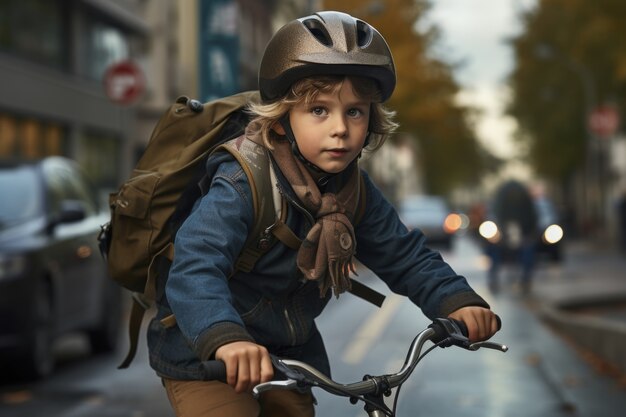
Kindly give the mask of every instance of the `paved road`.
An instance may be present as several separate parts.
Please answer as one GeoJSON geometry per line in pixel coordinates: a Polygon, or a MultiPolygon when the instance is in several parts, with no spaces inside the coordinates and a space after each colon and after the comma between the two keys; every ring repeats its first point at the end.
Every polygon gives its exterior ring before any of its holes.
{"type": "MultiPolygon", "coordinates": [[[[472,243],[463,238],[453,252],[443,253],[457,271],[467,276],[474,287],[485,295],[504,321],[504,328],[495,339],[510,346],[506,354],[493,351],[466,352],[459,349],[438,349],[424,359],[402,390],[398,410],[398,417],[416,415],[520,417],[556,417],[565,415],[614,417],[623,416],[626,409],[626,390],[613,378],[597,372],[573,347],[547,328],[537,315],[539,304],[549,297],[548,286],[553,286],[555,298],[566,277],[575,271],[580,282],[586,283],[585,275],[575,261],[583,259],[580,254],[559,268],[542,268],[538,273],[547,277],[542,283],[544,290],[529,298],[523,298],[514,285],[507,286],[496,297],[487,293],[484,283],[484,261],[472,243]]],[[[0,417],[169,417],[173,416],[158,380],[147,366],[146,351],[142,350],[129,370],[119,371],[115,369],[124,352],[114,356],[90,357],[84,341],[79,336],[65,339],[60,347],[62,363],[58,371],[48,380],[35,384],[0,383],[0,417]]],[[[389,297],[383,309],[379,310],[347,294],[332,303],[319,321],[332,359],[335,378],[342,383],[358,380],[363,374],[393,372],[399,368],[413,335],[429,323],[415,307],[400,297],[389,297]]],[[[362,416],[361,407],[316,390],[319,401],[318,416],[362,416]]],[[[361,277],[384,291],[379,281],[362,272],[361,277]]]]}
{"type": "MultiPolygon", "coordinates": [[[[484,295],[503,320],[504,328],[494,339],[510,346],[510,351],[504,354],[493,351],[466,352],[458,349],[438,350],[426,357],[401,392],[398,416],[428,415],[463,416],[555,417],[564,415],[616,417],[626,414],[626,388],[614,378],[598,372],[567,342],[546,327],[536,314],[544,301],[557,298],[566,277],[575,276],[581,286],[588,282],[582,271],[580,251],[586,252],[586,248],[578,248],[575,256],[562,266],[539,266],[536,279],[544,279],[529,297],[523,296],[509,276],[500,294],[492,295],[485,289],[485,261],[469,240],[461,240],[455,251],[443,255],[459,273],[466,275],[474,288],[484,295]]],[[[363,373],[382,373],[396,371],[401,364],[412,335],[428,324],[413,305],[392,297],[380,312],[370,308],[360,301],[346,298],[345,302],[332,304],[318,324],[326,337],[328,351],[341,353],[333,356],[334,378],[341,382],[352,382],[359,379],[363,373]],[[360,355],[357,360],[350,357],[355,352],[360,355]]],[[[345,401],[321,392],[319,416],[360,416],[363,411],[345,401]]],[[[598,272],[598,267],[586,266],[591,271],[598,272]]],[[[611,268],[610,262],[603,260],[607,269],[611,268]]],[[[571,295],[578,292],[570,288],[571,295]]]]}

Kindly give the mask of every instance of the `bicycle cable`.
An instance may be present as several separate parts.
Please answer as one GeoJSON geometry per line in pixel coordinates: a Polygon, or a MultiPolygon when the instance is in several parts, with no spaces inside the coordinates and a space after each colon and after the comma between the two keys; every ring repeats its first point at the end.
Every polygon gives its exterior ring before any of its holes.
{"type": "MultiPolygon", "coordinates": [[[[400,390],[402,386],[403,385],[399,385],[396,390],[394,397],[392,413],[392,417],[396,415],[397,407],[399,396],[400,390]]],[[[444,341],[438,342],[440,343],[435,344],[429,348],[423,353],[420,355],[416,361],[415,366],[430,352],[444,343],[444,341]]],[[[409,357],[409,354],[407,354],[407,356],[405,360],[405,364],[409,357]]]]}
{"type": "Polygon", "coordinates": [[[322,388],[322,384],[332,390],[337,391],[342,393],[350,399],[360,400],[369,405],[376,408],[376,409],[381,411],[389,417],[393,417],[394,414],[388,411],[381,409],[379,405],[361,395],[355,395],[346,390],[334,386],[330,386],[326,384],[315,381],[310,381],[311,385],[322,388]]]}

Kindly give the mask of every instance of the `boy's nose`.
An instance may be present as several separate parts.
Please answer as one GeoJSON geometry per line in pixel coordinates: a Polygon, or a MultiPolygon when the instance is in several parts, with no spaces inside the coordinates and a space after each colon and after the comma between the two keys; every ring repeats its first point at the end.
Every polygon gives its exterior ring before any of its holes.
{"type": "Polygon", "coordinates": [[[345,117],[337,117],[336,116],[334,126],[333,124],[332,136],[341,137],[345,137],[347,133],[347,124],[344,118],[345,117]]]}

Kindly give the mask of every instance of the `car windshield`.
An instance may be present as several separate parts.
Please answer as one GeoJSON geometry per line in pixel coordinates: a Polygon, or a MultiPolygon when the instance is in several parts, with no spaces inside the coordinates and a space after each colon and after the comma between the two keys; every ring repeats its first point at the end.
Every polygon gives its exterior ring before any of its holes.
{"type": "Polygon", "coordinates": [[[407,220],[420,221],[420,220],[439,221],[447,214],[447,208],[445,203],[443,200],[436,198],[430,198],[424,197],[422,198],[415,198],[407,199],[402,205],[401,212],[407,220]]]}
{"type": "Polygon", "coordinates": [[[0,172],[0,205],[0,228],[4,228],[24,221],[33,218],[41,213],[41,193],[39,189],[36,174],[33,170],[23,167],[8,169],[1,169],[0,172]]]}
{"type": "Polygon", "coordinates": [[[535,200],[535,205],[538,217],[539,222],[542,227],[545,227],[549,225],[558,221],[556,211],[550,200],[543,198],[539,198],[535,200]]]}

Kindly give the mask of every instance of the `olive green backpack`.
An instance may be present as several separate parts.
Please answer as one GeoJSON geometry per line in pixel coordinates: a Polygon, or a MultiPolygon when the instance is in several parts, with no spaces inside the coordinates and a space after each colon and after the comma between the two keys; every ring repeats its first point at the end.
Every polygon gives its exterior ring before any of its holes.
{"type": "MultiPolygon", "coordinates": [[[[269,160],[265,148],[248,140],[233,140],[241,136],[249,119],[248,115],[244,110],[248,103],[260,100],[258,91],[250,91],[204,103],[180,96],[160,119],[153,131],[145,151],[129,178],[109,199],[111,218],[103,227],[99,238],[101,251],[106,261],[111,278],[132,293],[132,306],[129,324],[130,349],[120,368],[127,368],[136,353],[139,331],[145,312],[156,298],[158,287],[162,285],[162,277],[158,277],[162,262],[171,263],[174,255],[173,239],[176,231],[189,213],[194,201],[206,191],[205,161],[211,152],[226,151],[233,155],[246,173],[252,192],[255,217],[254,226],[235,265],[235,271],[250,272],[257,261],[278,240],[297,251],[300,241],[285,224],[287,208],[283,200],[280,219],[274,205],[274,193],[269,174],[269,160]]],[[[352,293],[380,306],[385,297],[357,281],[353,281],[352,293]]],[[[365,198],[361,192],[360,213],[364,210],[365,198]]]]}

